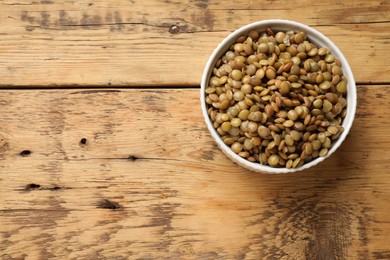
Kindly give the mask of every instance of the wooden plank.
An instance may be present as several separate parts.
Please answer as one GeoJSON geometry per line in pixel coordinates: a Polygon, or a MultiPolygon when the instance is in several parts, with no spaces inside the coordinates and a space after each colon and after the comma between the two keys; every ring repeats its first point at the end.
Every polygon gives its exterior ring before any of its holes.
{"type": "Polygon", "coordinates": [[[358,82],[372,82],[377,83],[390,82],[390,69],[388,65],[390,24],[389,20],[390,2],[377,0],[370,1],[360,0],[344,3],[327,0],[317,3],[307,0],[297,3],[293,1],[250,1],[240,0],[222,4],[216,0],[202,1],[198,0],[178,1],[127,1],[123,0],[111,1],[23,1],[7,0],[0,3],[0,33],[2,43],[0,47],[1,87],[26,86],[91,86],[198,85],[207,59],[219,42],[232,31],[248,23],[264,19],[281,18],[293,20],[311,25],[326,35],[338,45],[349,61],[358,82]]]}
{"type": "Polygon", "coordinates": [[[389,86],[359,86],[358,90],[359,102],[356,120],[348,139],[333,156],[312,169],[301,173],[277,176],[250,172],[239,167],[224,156],[216,147],[207,131],[200,112],[197,89],[132,89],[52,90],[4,90],[0,92],[0,170],[0,256],[4,259],[77,259],[169,259],[335,259],[389,259],[390,222],[388,205],[390,195],[389,114],[382,111],[390,105],[389,86]]]}

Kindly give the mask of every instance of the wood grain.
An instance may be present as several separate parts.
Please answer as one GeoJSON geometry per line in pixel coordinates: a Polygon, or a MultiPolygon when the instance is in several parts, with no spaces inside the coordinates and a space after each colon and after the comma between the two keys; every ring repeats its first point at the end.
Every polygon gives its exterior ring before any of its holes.
{"type": "Polygon", "coordinates": [[[201,115],[197,89],[132,89],[4,90],[0,92],[0,170],[0,258],[5,259],[245,259],[389,259],[390,221],[388,208],[390,193],[389,113],[385,112],[390,104],[390,86],[358,86],[359,103],[355,123],[346,141],[334,155],[323,163],[305,172],[287,175],[270,175],[249,172],[235,165],[217,149],[207,131],[201,115]]]}
{"type": "Polygon", "coordinates": [[[193,86],[199,84],[203,69],[209,56],[220,41],[234,30],[248,23],[265,19],[290,19],[310,25],[322,32],[338,45],[350,63],[357,81],[361,83],[379,83],[390,82],[390,70],[388,64],[389,53],[390,7],[389,1],[374,0],[370,1],[362,0],[335,3],[329,0],[314,4],[308,0],[296,2],[287,0],[279,1],[266,0],[260,1],[237,0],[224,3],[215,0],[147,1],[134,0],[98,1],[27,1],[5,0],[0,2],[0,33],[2,43],[0,47],[0,69],[1,87],[9,87],[22,86],[26,87],[81,86],[193,86]]]}

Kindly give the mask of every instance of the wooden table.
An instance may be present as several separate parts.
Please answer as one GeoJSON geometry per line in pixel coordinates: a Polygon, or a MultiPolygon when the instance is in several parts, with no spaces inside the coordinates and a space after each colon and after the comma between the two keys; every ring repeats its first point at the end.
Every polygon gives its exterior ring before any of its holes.
{"type": "Polygon", "coordinates": [[[98,0],[30,1],[2,0],[0,4],[0,234],[0,259],[390,259],[390,65],[390,2],[381,0],[325,1],[234,1],[194,0],[184,1],[98,0]],[[199,87],[202,71],[209,56],[218,43],[232,31],[250,22],[273,18],[290,19],[307,24],[325,34],[338,45],[349,61],[357,81],[358,103],[356,118],[351,133],[338,151],[324,163],[301,173],[285,175],[268,175],[247,171],[233,163],[217,148],[207,130],[200,111],[199,87]]]}

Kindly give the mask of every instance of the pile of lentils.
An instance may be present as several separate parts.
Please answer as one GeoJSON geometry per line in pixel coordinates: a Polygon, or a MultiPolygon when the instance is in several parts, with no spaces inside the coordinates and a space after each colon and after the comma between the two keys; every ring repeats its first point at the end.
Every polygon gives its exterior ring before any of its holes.
{"type": "Polygon", "coordinates": [[[208,114],[223,141],[235,153],[251,162],[277,167],[296,168],[319,157],[326,156],[334,141],[338,139],[343,130],[342,121],[346,114],[346,102],[347,79],[343,74],[339,60],[333,56],[327,48],[317,46],[308,40],[305,32],[281,31],[275,32],[268,27],[265,32],[251,31],[246,35],[239,37],[226,53],[218,59],[210,77],[208,86],[205,90],[205,98],[208,108],[208,114]]]}

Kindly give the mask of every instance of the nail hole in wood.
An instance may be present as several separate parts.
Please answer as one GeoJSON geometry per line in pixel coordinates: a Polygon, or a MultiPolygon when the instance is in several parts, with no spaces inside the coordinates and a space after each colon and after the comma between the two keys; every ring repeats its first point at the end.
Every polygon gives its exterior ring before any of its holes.
{"type": "Polygon", "coordinates": [[[22,150],[24,151],[20,152],[20,156],[25,157],[29,156],[31,153],[31,151],[29,150],[22,150]]]}
{"type": "Polygon", "coordinates": [[[169,30],[169,33],[172,34],[178,34],[180,31],[180,27],[176,25],[172,25],[169,30]]]}
{"type": "Polygon", "coordinates": [[[130,155],[128,158],[128,160],[133,161],[140,159],[139,158],[133,155],[130,155]]]}
{"type": "Polygon", "coordinates": [[[86,145],[87,143],[87,139],[86,138],[82,138],[80,141],[80,145],[86,145]]]}
{"type": "Polygon", "coordinates": [[[116,210],[114,209],[119,209],[121,206],[117,203],[106,199],[102,199],[104,200],[99,201],[97,205],[97,208],[109,209],[116,210]]]}

